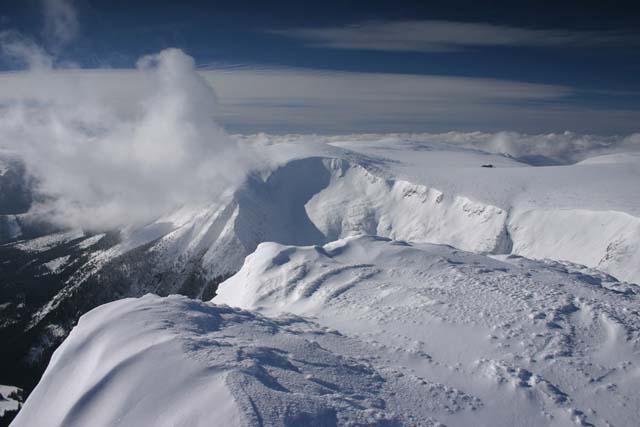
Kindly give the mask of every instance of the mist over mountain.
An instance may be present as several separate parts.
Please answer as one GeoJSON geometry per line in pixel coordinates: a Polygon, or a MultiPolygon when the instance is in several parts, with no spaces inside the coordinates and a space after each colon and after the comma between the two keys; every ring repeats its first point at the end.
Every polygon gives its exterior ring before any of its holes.
{"type": "Polygon", "coordinates": [[[379,3],[308,5],[305,11],[275,2],[260,4],[108,4],[97,1],[46,0],[8,6],[0,17],[0,355],[0,425],[24,426],[197,425],[252,426],[635,425],[640,404],[637,377],[640,360],[640,133],[635,74],[638,40],[635,13],[557,5],[556,19],[508,7],[488,7],[460,17],[453,4],[408,2],[392,10],[379,3]]]}

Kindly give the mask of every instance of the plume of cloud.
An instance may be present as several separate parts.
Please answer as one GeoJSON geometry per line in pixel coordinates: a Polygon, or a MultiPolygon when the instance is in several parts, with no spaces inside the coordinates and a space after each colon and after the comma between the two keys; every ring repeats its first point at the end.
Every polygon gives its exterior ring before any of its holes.
{"type": "Polygon", "coordinates": [[[0,55],[16,65],[25,68],[30,71],[50,71],[53,67],[55,60],[55,55],[62,48],[76,38],[79,26],[75,9],[69,0],[42,0],[44,20],[44,46],[37,43],[31,38],[21,33],[11,30],[0,31],[0,55]]]}
{"type": "Polygon", "coordinates": [[[52,49],[56,51],[68,44],[77,36],[79,29],[79,24],[76,10],[70,0],[43,0],[44,24],[44,32],[45,38],[52,49]]]}
{"type": "Polygon", "coordinates": [[[557,133],[530,135],[513,132],[499,132],[474,142],[471,146],[493,153],[504,154],[535,165],[554,164],[565,164],[574,163],[593,156],[615,153],[640,151],[640,134],[636,133],[625,136],[608,136],[582,135],[567,131],[562,133],[557,133]]]}
{"type": "Polygon", "coordinates": [[[140,92],[126,115],[120,114],[117,103],[96,95],[89,88],[75,85],[72,80],[57,78],[56,70],[41,68],[30,71],[29,79],[41,90],[26,99],[16,99],[0,108],[0,145],[18,153],[39,184],[38,191],[48,197],[46,211],[50,220],[60,224],[96,229],[105,229],[148,221],[181,206],[203,205],[215,201],[222,191],[240,181],[249,164],[248,155],[213,120],[216,98],[212,88],[195,69],[194,60],[179,49],[166,49],[157,54],[146,56],[139,60],[136,73],[146,82],[146,90],[140,92]]]}
{"type": "Polygon", "coordinates": [[[53,62],[53,58],[44,49],[29,38],[15,31],[7,30],[0,32],[0,54],[11,62],[21,67],[25,67],[32,71],[47,70],[51,69],[53,62]]]}
{"type": "Polygon", "coordinates": [[[567,164],[572,164],[590,157],[608,154],[640,151],[640,134],[636,133],[624,136],[611,136],[580,134],[568,131],[557,133],[529,134],[510,131],[490,132],[450,132],[438,134],[419,134],[408,137],[413,140],[429,142],[435,142],[475,149],[495,154],[502,154],[536,166],[567,164]]]}

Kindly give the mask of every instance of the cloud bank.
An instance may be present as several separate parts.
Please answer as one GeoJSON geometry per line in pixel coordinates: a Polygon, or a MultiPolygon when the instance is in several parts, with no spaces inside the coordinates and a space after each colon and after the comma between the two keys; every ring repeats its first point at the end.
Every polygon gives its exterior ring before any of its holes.
{"type": "Polygon", "coordinates": [[[492,134],[481,133],[465,134],[459,134],[453,133],[445,134],[445,139],[454,144],[458,144],[492,153],[507,155],[534,165],[570,164],[578,162],[590,157],[608,154],[640,151],[640,132],[624,136],[612,136],[582,135],[571,132],[555,133],[531,135],[505,131],[492,134]]]}
{"type": "MultiPolygon", "coordinates": [[[[56,52],[73,41],[80,28],[72,4],[63,0],[46,0],[44,13],[47,50],[17,32],[0,32],[0,52],[28,70],[0,74],[0,149],[7,149],[21,157],[38,184],[37,191],[46,198],[46,204],[37,207],[52,223],[103,230],[150,221],[181,206],[200,206],[214,202],[225,189],[238,185],[257,160],[246,141],[265,138],[229,137],[217,123],[221,123],[237,132],[381,132],[415,130],[509,128],[524,132],[546,128],[567,129],[585,127],[638,131],[639,111],[577,109],[567,102],[577,92],[571,87],[489,79],[395,74],[332,72],[298,69],[217,68],[196,70],[194,59],[177,49],[168,49],[139,59],[136,69],[123,70],[56,68],[56,52]]],[[[510,132],[453,132],[383,136],[454,144],[541,162],[574,162],[590,154],[638,149],[639,135],[606,138],[565,133],[540,135],[510,132]]],[[[505,30],[491,43],[524,43],[531,35],[505,30]]],[[[446,38],[429,34],[430,43],[446,38]]],[[[461,39],[452,44],[472,43],[461,39]]],[[[369,134],[352,138],[371,138],[369,134]]]]}
{"type": "Polygon", "coordinates": [[[299,39],[314,47],[341,49],[435,52],[455,51],[460,49],[485,46],[569,47],[594,47],[640,45],[640,37],[632,32],[602,31],[575,31],[556,29],[532,29],[482,23],[461,22],[438,20],[416,20],[414,21],[372,21],[338,27],[296,28],[268,31],[274,34],[299,39]]]}
{"type": "Polygon", "coordinates": [[[39,183],[38,191],[49,197],[46,214],[56,223],[96,229],[104,229],[147,221],[180,206],[211,203],[226,188],[240,181],[248,167],[249,157],[213,120],[216,98],[211,86],[195,69],[193,58],[176,49],[166,49],[157,54],[141,58],[134,73],[146,83],[144,89],[128,95],[126,113],[120,111],[117,97],[111,98],[90,86],[76,83],[73,79],[61,78],[56,70],[38,67],[22,75],[36,90],[17,93],[4,102],[0,111],[0,145],[18,153],[39,183]]]}
{"type": "Polygon", "coordinates": [[[443,133],[389,133],[377,134],[373,133],[359,134],[327,135],[291,134],[277,135],[264,133],[236,135],[234,137],[249,143],[257,142],[264,144],[319,142],[331,143],[356,142],[375,143],[382,148],[386,143],[396,147],[407,144],[407,150],[421,149],[423,143],[431,149],[435,146],[445,150],[463,148],[504,155],[535,166],[570,164],[576,163],[591,157],[609,154],[640,152],[640,133],[621,136],[608,136],[581,134],[567,131],[562,133],[528,134],[509,131],[493,132],[461,132],[452,131],[443,133]]]}
{"type": "Polygon", "coordinates": [[[469,148],[495,154],[502,154],[536,166],[567,164],[575,163],[590,157],[608,154],[640,151],[640,133],[621,136],[611,136],[580,134],[568,131],[559,133],[529,134],[510,131],[490,132],[450,132],[434,134],[427,133],[415,134],[391,135],[385,136],[405,139],[410,141],[447,144],[459,147],[469,148]]]}
{"type": "MultiPolygon", "coordinates": [[[[539,84],[495,79],[382,73],[364,73],[282,68],[265,69],[246,67],[230,69],[222,68],[200,69],[197,73],[216,89],[218,102],[213,113],[216,121],[234,133],[304,133],[403,132],[443,132],[451,130],[492,132],[507,129],[525,133],[562,132],[568,129],[580,133],[610,134],[617,133],[629,134],[639,131],[640,111],[607,107],[592,108],[575,104],[575,98],[584,94],[570,86],[539,84]]],[[[49,72],[47,83],[30,73],[0,73],[0,103],[31,97],[72,100],[78,94],[111,105],[122,116],[135,113],[138,100],[147,96],[155,90],[139,70],[88,70],[66,69],[49,72]],[[75,89],[70,93],[62,89],[70,85],[75,89]]],[[[608,96],[610,105],[616,105],[616,93],[608,96]]]]}

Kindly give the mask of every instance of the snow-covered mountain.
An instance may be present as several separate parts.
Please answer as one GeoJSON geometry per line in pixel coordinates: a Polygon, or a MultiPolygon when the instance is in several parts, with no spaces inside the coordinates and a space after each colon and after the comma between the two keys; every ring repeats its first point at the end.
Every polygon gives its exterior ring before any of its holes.
{"type": "MultiPolygon", "coordinates": [[[[126,423],[154,422],[124,399],[106,404],[107,395],[144,392],[151,382],[137,382],[125,393],[116,384],[110,393],[99,384],[119,381],[120,365],[137,351],[123,349],[122,359],[106,357],[103,367],[72,393],[51,401],[51,410],[39,409],[47,387],[68,387],[64,381],[77,375],[65,370],[76,350],[114,349],[126,327],[151,322],[141,310],[161,310],[167,325],[183,311],[196,313],[170,329],[142,326],[129,337],[143,360],[150,343],[171,335],[168,364],[192,358],[221,367],[200,385],[228,403],[230,414],[241,414],[253,423],[245,402],[256,402],[257,414],[273,406],[273,418],[262,419],[267,425],[291,414],[330,414],[316,419],[369,424],[372,416],[386,422],[432,419],[457,424],[482,414],[486,422],[514,405],[534,420],[565,419],[629,420],[631,409],[614,412],[585,404],[598,385],[586,389],[573,373],[562,379],[570,366],[592,379],[610,369],[622,378],[634,361],[636,286],[624,282],[640,283],[640,156],[632,154],[603,155],[572,164],[534,167],[504,155],[419,139],[380,136],[317,138],[295,136],[272,138],[261,135],[249,138],[267,160],[237,188],[232,188],[208,206],[185,207],[145,225],[104,232],[65,230],[45,234],[36,214],[12,212],[0,248],[3,275],[0,338],[9,344],[1,374],[12,384],[27,385],[38,379],[52,350],[69,334],[79,316],[95,307],[125,297],[179,294],[206,300],[213,298],[220,283],[225,280],[215,301],[264,312],[241,312],[174,298],[129,300],[112,304],[126,322],[112,322],[105,307],[88,315],[58,352],[18,422],[47,414],[82,424],[85,416],[99,417],[90,407],[97,405],[109,414],[137,414],[126,423]],[[316,390],[307,387],[319,373],[311,368],[301,376],[285,372],[292,395],[318,394],[302,401],[278,394],[259,376],[277,356],[254,357],[256,378],[270,390],[232,386],[226,378],[235,369],[229,354],[215,352],[205,344],[228,327],[277,349],[285,341],[292,359],[313,363],[313,355],[298,347],[318,334],[330,364],[347,357],[386,379],[375,396],[325,398],[335,379],[320,378],[316,390]],[[417,365],[407,368],[404,359],[391,359],[403,375],[393,383],[381,364],[362,359],[361,354],[382,354],[397,346],[399,358],[413,343],[452,373],[459,362],[468,383],[417,365]],[[421,387],[412,374],[435,386],[432,408],[421,409],[398,395],[403,387],[411,397],[421,387]],[[306,331],[300,339],[277,319],[261,317],[282,311],[297,313],[306,331]],[[271,322],[277,333],[287,335],[279,345],[250,328],[271,322]],[[532,402],[518,402],[518,393],[498,390],[500,383],[518,382],[532,402]],[[601,342],[628,359],[600,358],[593,346],[601,342]],[[199,314],[231,319],[200,326],[199,314]],[[185,333],[197,348],[199,356],[183,346],[185,333]],[[451,334],[462,337],[461,347],[446,343],[451,334]],[[89,338],[97,328],[104,331],[104,340],[89,338]],[[387,313],[404,326],[387,324],[387,313]],[[324,328],[334,328],[342,334],[323,334],[324,328]],[[377,238],[341,239],[366,234],[377,238]],[[370,326],[378,335],[363,337],[370,326]],[[381,398],[385,404],[361,403],[381,398]],[[591,300],[584,309],[578,298],[591,300]]],[[[359,371],[337,375],[357,394],[369,386],[359,371]]],[[[602,389],[607,398],[620,395],[634,411],[633,386],[612,381],[618,394],[602,389]]],[[[202,365],[193,365],[171,387],[188,387],[202,365]]],[[[132,365],[154,377],[155,368],[133,360],[132,365]]],[[[189,407],[194,420],[205,420],[204,408],[189,407]]],[[[240,338],[227,344],[242,349],[240,338]]]]}
{"type": "Polygon", "coordinates": [[[151,295],[109,303],[86,314],[55,354],[45,374],[13,425],[214,425],[504,425],[632,425],[637,420],[639,344],[638,287],[618,282],[613,277],[569,263],[537,262],[514,256],[486,257],[441,245],[413,244],[376,237],[353,237],[318,246],[295,246],[261,243],[236,275],[222,283],[212,304],[175,296],[164,298],[151,295]]]}

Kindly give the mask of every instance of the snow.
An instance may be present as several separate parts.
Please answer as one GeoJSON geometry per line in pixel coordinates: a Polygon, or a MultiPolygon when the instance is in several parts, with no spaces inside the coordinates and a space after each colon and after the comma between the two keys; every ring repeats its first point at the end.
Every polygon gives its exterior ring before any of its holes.
{"type": "Polygon", "coordinates": [[[254,144],[262,154],[262,165],[240,187],[231,189],[209,206],[185,207],[141,227],[128,227],[120,232],[121,242],[110,249],[94,254],[86,269],[87,275],[126,252],[148,244],[159,269],[179,271],[194,259],[209,279],[235,272],[241,267],[244,257],[253,252],[259,243],[267,241],[300,245],[323,244],[336,239],[361,234],[373,234],[400,240],[446,244],[477,253],[511,253],[538,259],[550,259],[584,264],[631,282],[640,282],[640,240],[636,237],[640,232],[640,185],[640,156],[629,154],[611,154],[568,165],[533,167],[505,156],[438,142],[434,138],[383,136],[308,137],[260,135],[254,144]],[[481,168],[481,164],[493,164],[494,168],[481,168]]]}
{"type": "MultiPolygon", "coordinates": [[[[104,305],[85,315],[53,357],[42,379],[14,425],[209,425],[212,419],[221,425],[437,425],[635,425],[640,407],[640,315],[638,302],[640,270],[640,155],[613,153],[570,164],[535,167],[506,156],[424,138],[378,136],[333,138],[260,135],[257,147],[264,155],[260,169],[208,206],[186,206],[144,226],[123,228],[118,245],[92,253],[81,275],[99,274],[101,266],[139,247],[153,271],[128,272],[132,281],[166,272],[186,273],[193,264],[209,280],[237,272],[219,286],[217,295],[209,304],[180,297],[127,299],[104,305]]],[[[16,244],[25,251],[41,251],[85,236],[72,231],[16,244]]],[[[43,319],[64,297],[62,292],[33,317],[43,319]]],[[[80,248],[89,248],[103,238],[99,235],[79,241],[80,248]]],[[[56,271],[69,260],[62,257],[48,263],[56,271]]],[[[83,282],[71,280],[65,294],[83,282]]],[[[142,282],[133,289],[146,289],[142,282]]]]}
{"type": "Polygon", "coordinates": [[[638,247],[640,240],[640,218],[622,212],[610,211],[591,211],[582,209],[560,210],[548,210],[538,209],[518,212],[512,216],[509,231],[514,244],[512,252],[526,257],[540,259],[546,258],[572,261],[589,266],[593,266],[603,271],[612,273],[620,279],[640,283],[640,251],[638,247]]]}
{"type": "Polygon", "coordinates": [[[335,351],[341,348],[355,348],[356,342],[296,316],[269,318],[250,312],[191,300],[178,296],[164,298],[148,295],[139,299],[126,299],[104,305],[82,317],[79,324],[55,353],[45,374],[14,422],[14,426],[49,425],[158,425],[249,425],[388,425],[406,414],[398,412],[406,406],[393,392],[406,393],[414,386],[433,399],[426,408],[407,408],[426,425],[430,425],[426,413],[439,410],[472,410],[479,402],[457,390],[411,378],[393,377],[390,371],[376,372],[366,358],[344,356],[335,351]],[[444,409],[447,404],[456,409],[444,409]]]}
{"type": "Polygon", "coordinates": [[[69,242],[84,237],[84,232],[81,230],[72,230],[48,235],[29,240],[22,241],[16,244],[15,247],[26,252],[43,252],[55,247],[69,242]]]}
{"type": "Polygon", "coordinates": [[[305,208],[314,224],[331,240],[361,232],[417,242],[444,243],[475,252],[504,252],[542,259],[565,260],[599,268],[624,280],[640,282],[638,234],[640,230],[640,183],[640,157],[632,153],[600,156],[572,165],[533,167],[496,155],[417,141],[383,139],[370,141],[334,141],[331,145],[350,150],[352,154],[326,153],[348,159],[354,171],[363,167],[379,180],[363,177],[356,181],[350,172],[339,178],[334,174],[329,186],[315,195],[305,208]],[[442,194],[443,204],[418,202],[415,198],[399,199],[394,193],[400,185],[416,188],[418,192],[442,194]],[[467,211],[482,212],[479,216],[467,215],[454,205],[467,205],[467,211]],[[345,221],[349,223],[346,232],[335,232],[345,221]],[[495,164],[493,169],[479,168],[486,163],[495,164]],[[530,226],[538,220],[544,220],[544,225],[530,226]],[[381,189],[387,183],[388,190],[381,189]]]}
{"type": "MultiPolygon", "coordinates": [[[[69,291],[127,252],[145,245],[152,271],[131,272],[132,289],[156,289],[142,281],[159,274],[182,272],[195,268],[205,280],[213,281],[238,271],[246,258],[262,241],[294,245],[321,245],[337,239],[360,234],[370,234],[417,243],[439,243],[483,254],[510,254],[583,264],[630,282],[640,283],[640,188],[640,157],[632,154],[607,155],[568,165],[533,167],[504,156],[431,141],[376,136],[353,138],[272,137],[263,135],[255,147],[262,152],[263,165],[238,188],[231,189],[209,206],[185,207],[141,227],[128,227],[120,232],[121,242],[110,248],[91,253],[88,261],[70,281],[69,288],[44,306],[33,319],[37,321],[55,309],[69,291]],[[481,164],[494,164],[492,169],[482,168],[481,164]]],[[[47,247],[69,238],[64,233],[17,244],[27,250],[47,247]]],[[[168,292],[180,292],[180,281],[167,285],[168,292]]]]}
{"type": "Polygon", "coordinates": [[[62,271],[68,262],[70,258],[69,254],[68,256],[64,256],[56,258],[48,262],[44,263],[44,266],[52,272],[52,273],[56,274],[62,271]]]}
{"type": "Polygon", "coordinates": [[[638,314],[638,286],[617,282],[613,277],[571,263],[543,262],[503,255],[492,258],[441,245],[413,244],[371,236],[357,236],[322,245],[298,246],[263,243],[246,259],[240,272],[223,283],[211,304],[179,296],[126,299],[106,304],[85,315],[53,356],[45,374],[16,419],[14,426],[49,425],[254,425],[473,425],[483,426],[595,424],[634,425],[640,405],[638,378],[640,318],[638,314]]]}
{"type": "Polygon", "coordinates": [[[100,233],[88,238],[83,240],[79,243],[76,245],[81,249],[87,249],[93,246],[99,242],[105,235],[104,233],[100,233]]]}
{"type": "Polygon", "coordinates": [[[22,392],[20,388],[13,386],[4,385],[0,385],[0,419],[5,413],[5,411],[13,411],[19,408],[21,403],[21,399],[16,399],[15,396],[21,396],[22,392]]]}
{"type": "Polygon", "coordinates": [[[415,375],[462,390],[483,402],[471,418],[464,412],[437,417],[444,423],[454,425],[566,425],[571,417],[600,425],[633,425],[639,407],[637,374],[640,324],[638,313],[638,287],[618,282],[610,276],[572,264],[544,263],[511,256],[502,261],[459,251],[450,247],[389,241],[378,237],[354,237],[319,246],[297,247],[265,243],[249,256],[240,272],[222,284],[213,302],[251,309],[273,316],[285,311],[310,318],[347,336],[356,337],[371,346],[370,353],[379,364],[397,369],[405,375],[415,375]]]}
{"type": "Polygon", "coordinates": [[[587,158],[579,163],[583,165],[606,164],[617,164],[632,163],[637,162],[639,157],[640,157],[640,153],[632,152],[627,152],[623,153],[618,153],[608,154],[587,158]]]}
{"type": "MultiPolygon", "coordinates": [[[[533,167],[496,155],[409,141],[382,141],[333,142],[349,152],[326,150],[321,153],[329,178],[324,186],[309,185],[306,190],[314,193],[303,209],[308,219],[324,236],[304,244],[318,244],[359,233],[374,234],[402,240],[448,244],[478,253],[511,253],[541,259],[565,260],[599,268],[624,280],[640,282],[640,243],[636,236],[640,233],[640,185],[640,156],[619,154],[604,156],[608,161],[600,161],[596,158],[573,165],[533,167]],[[495,164],[493,169],[480,168],[485,163],[495,164]]],[[[288,176],[289,180],[305,182],[312,173],[314,177],[327,172],[312,164],[308,153],[302,153],[304,160],[285,160],[286,166],[301,161],[307,162],[296,177],[288,176]]],[[[280,152],[303,151],[286,144],[274,144],[271,148],[280,152]]],[[[279,235],[261,240],[291,243],[279,235]]],[[[274,195],[272,190],[262,198],[268,200],[274,195]]],[[[275,190],[284,192],[285,183],[275,190]]],[[[281,174],[282,167],[272,173],[281,174]]]]}
{"type": "Polygon", "coordinates": [[[506,212],[495,206],[481,204],[461,196],[447,195],[437,190],[405,181],[379,178],[359,165],[350,165],[343,161],[332,160],[324,162],[331,172],[331,181],[325,189],[313,196],[304,206],[310,219],[329,241],[342,237],[364,234],[377,235],[403,240],[420,242],[445,243],[462,249],[483,253],[501,250],[503,230],[507,219],[506,212]]]}

